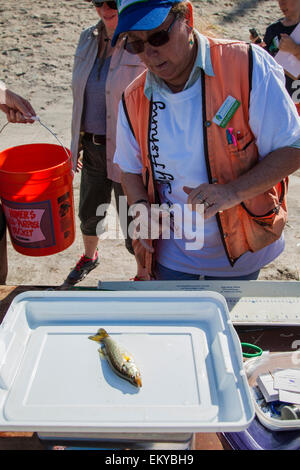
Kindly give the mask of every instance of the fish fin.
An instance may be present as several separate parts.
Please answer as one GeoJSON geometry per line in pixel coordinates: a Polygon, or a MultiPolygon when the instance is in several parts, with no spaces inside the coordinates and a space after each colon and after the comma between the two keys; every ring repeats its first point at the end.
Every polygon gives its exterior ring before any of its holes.
{"type": "Polygon", "coordinates": [[[109,336],[105,329],[101,328],[97,331],[96,335],[90,336],[89,335],[88,339],[93,340],[99,342],[100,342],[105,338],[109,336]]]}
{"type": "Polygon", "coordinates": [[[103,348],[99,348],[98,350],[99,354],[102,358],[105,358],[105,349],[103,348]]]}
{"type": "Polygon", "coordinates": [[[138,375],[136,376],[134,381],[136,386],[139,388],[143,387],[142,386],[142,383],[140,375],[138,375]]]}

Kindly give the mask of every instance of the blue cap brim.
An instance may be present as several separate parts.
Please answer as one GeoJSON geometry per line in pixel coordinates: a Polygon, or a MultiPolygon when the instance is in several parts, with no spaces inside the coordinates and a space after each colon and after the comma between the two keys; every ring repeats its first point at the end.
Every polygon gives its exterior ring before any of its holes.
{"type": "Polygon", "coordinates": [[[115,45],[120,34],[125,32],[132,31],[146,31],[154,29],[160,26],[164,22],[168,15],[174,3],[174,2],[170,3],[163,4],[153,8],[149,12],[149,8],[148,4],[142,5],[139,3],[137,8],[135,4],[130,7],[126,8],[120,15],[118,20],[118,24],[111,42],[111,46],[115,45]]]}

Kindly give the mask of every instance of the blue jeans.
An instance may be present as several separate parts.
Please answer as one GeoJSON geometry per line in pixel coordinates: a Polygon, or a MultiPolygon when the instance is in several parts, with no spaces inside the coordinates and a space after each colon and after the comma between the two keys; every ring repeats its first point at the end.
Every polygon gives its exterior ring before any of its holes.
{"type": "MultiPolygon", "coordinates": [[[[157,262],[155,272],[157,280],[172,280],[176,281],[202,280],[202,276],[196,274],[186,273],[169,269],[158,263],[157,262]]],[[[257,280],[260,272],[260,270],[247,275],[241,276],[226,277],[224,276],[217,277],[211,276],[203,276],[203,280],[257,280]]]]}

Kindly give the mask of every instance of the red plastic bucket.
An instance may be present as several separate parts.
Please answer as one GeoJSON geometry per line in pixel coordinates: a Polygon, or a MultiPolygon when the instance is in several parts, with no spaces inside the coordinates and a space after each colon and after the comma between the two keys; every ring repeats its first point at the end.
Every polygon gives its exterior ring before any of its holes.
{"type": "Polygon", "coordinates": [[[15,250],[22,254],[30,256],[42,256],[54,254],[63,251],[73,243],[75,236],[73,189],[71,169],[70,151],[60,146],[52,144],[42,144],[38,143],[13,147],[0,152],[0,193],[2,204],[5,214],[12,244],[15,250]]]}

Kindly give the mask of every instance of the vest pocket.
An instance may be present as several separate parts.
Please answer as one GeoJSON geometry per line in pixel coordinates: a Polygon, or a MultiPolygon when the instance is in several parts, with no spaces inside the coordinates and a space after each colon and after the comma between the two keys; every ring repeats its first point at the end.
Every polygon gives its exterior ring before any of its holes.
{"type": "MultiPolygon", "coordinates": [[[[238,211],[245,239],[250,251],[255,252],[269,245],[279,239],[281,235],[287,220],[287,215],[286,196],[288,179],[286,178],[273,187],[261,194],[253,198],[240,203],[238,211]]],[[[230,156],[234,178],[237,178],[251,169],[258,161],[258,153],[255,141],[251,132],[249,132],[243,137],[237,140],[237,147],[232,144],[227,146],[230,156]]]]}
{"type": "Polygon", "coordinates": [[[249,200],[241,202],[241,205],[248,215],[254,219],[262,225],[272,225],[272,221],[279,212],[286,195],[287,189],[287,181],[283,180],[275,186],[268,191],[249,200]]]}
{"type": "MultiPolygon", "coordinates": [[[[242,202],[241,205],[245,212],[260,225],[272,225],[275,215],[279,213],[280,208],[286,196],[288,179],[287,178],[265,192],[253,198],[242,202]]],[[[232,144],[228,145],[232,163],[233,170],[236,178],[240,176],[248,171],[258,163],[258,153],[254,137],[251,132],[247,132],[244,136],[237,138],[237,147],[232,144]]]]}
{"type": "Polygon", "coordinates": [[[226,144],[230,155],[234,177],[236,178],[246,172],[254,166],[258,160],[258,154],[256,144],[252,134],[248,132],[248,134],[237,141],[237,147],[233,144],[226,144]]]}
{"type": "Polygon", "coordinates": [[[250,250],[254,252],[259,250],[279,239],[285,226],[287,219],[286,192],[287,192],[287,180],[286,178],[268,191],[249,200],[245,201],[240,204],[241,209],[245,216],[242,217],[245,234],[250,250]]]}

